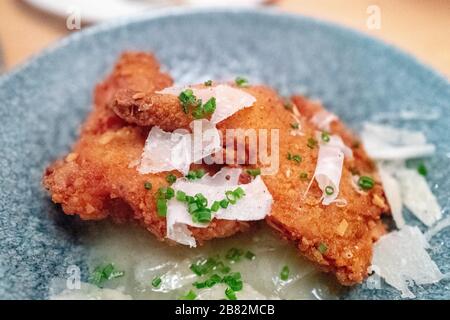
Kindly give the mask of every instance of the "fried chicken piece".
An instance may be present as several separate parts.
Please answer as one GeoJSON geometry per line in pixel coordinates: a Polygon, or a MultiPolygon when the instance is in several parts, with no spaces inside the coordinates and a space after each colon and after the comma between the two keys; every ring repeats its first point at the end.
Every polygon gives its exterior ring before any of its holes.
{"type": "MultiPolygon", "coordinates": [[[[157,215],[155,192],[161,187],[168,187],[166,177],[170,172],[155,174],[139,174],[135,167],[130,166],[140,158],[149,129],[127,126],[117,130],[110,130],[100,135],[83,134],[69,155],[53,164],[46,170],[43,182],[45,187],[51,192],[53,201],[61,204],[65,214],[76,214],[86,220],[98,220],[110,217],[117,222],[123,222],[130,219],[136,219],[161,240],[165,240],[166,230],[166,219],[157,215]],[[144,187],[147,182],[151,183],[152,189],[148,190],[144,187]]],[[[220,237],[226,237],[249,228],[249,223],[221,220],[215,220],[206,228],[190,228],[194,236],[199,242],[220,237]]],[[[171,173],[179,177],[179,173],[175,171],[171,173]]]]}
{"type": "MultiPolygon", "coordinates": [[[[166,178],[169,173],[139,175],[135,167],[130,167],[131,163],[136,163],[140,158],[149,129],[128,124],[116,115],[108,105],[119,89],[130,88],[144,92],[152,92],[171,85],[172,81],[168,75],[160,72],[159,65],[155,58],[151,55],[140,53],[124,53],[112,73],[95,91],[95,106],[83,127],[80,138],[71,151],[64,159],[58,160],[46,169],[43,179],[43,184],[50,192],[55,203],[61,204],[64,212],[71,215],[76,214],[85,220],[99,220],[109,217],[118,222],[123,222],[130,219],[136,219],[161,240],[165,239],[166,231],[166,220],[156,214],[155,193],[159,187],[168,186],[166,178]],[[151,182],[152,190],[148,190],[143,186],[147,182],[151,182]]],[[[249,223],[235,221],[213,220],[207,228],[190,228],[194,236],[200,244],[206,240],[229,236],[249,228],[249,223]]],[[[213,170],[218,168],[205,167],[206,170],[213,170]]],[[[176,171],[171,173],[180,176],[176,171]]]]}
{"type": "MultiPolygon", "coordinates": [[[[351,133],[339,122],[332,125],[332,133],[340,134],[354,152],[354,159],[345,159],[340,188],[339,197],[347,200],[348,204],[344,208],[333,204],[326,206],[319,203],[322,193],[316,183],[306,192],[317,162],[318,148],[308,148],[308,139],[314,136],[316,129],[308,120],[322,108],[300,97],[292,99],[302,114],[296,116],[284,108],[283,101],[272,89],[260,86],[242,89],[253,95],[257,100],[253,106],[242,110],[218,124],[217,128],[223,132],[227,129],[250,129],[279,130],[279,147],[272,150],[269,142],[269,153],[279,152],[279,170],[275,174],[262,176],[274,199],[271,215],[265,220],[284,237],[294,242],[301,253],[317,264],[325,271],[334,272],[342,284],[351,285],[362,281],[367,274],[367,269],[371,261],[373,241],[385,231],[379,216],[389,210],[374,166],[361,147],[357,147],[351,133]],[[357,191],[352,182],[353,172],[373,176],[377,180],[374,188],[366,192],[357,191]],[[302,155],[302,161],[298,163],[287,158],[288,153],[302,155]],[[292,123],[298,123],[300,134],[293,134],[292,123]],[[305,172],[308,178],[303,179],[305,172]]],[[[103,85],[101,90],[97,89],[97,105],[72,153],[49,168],[44,178],[44,184],[51,191],[54,202],[61,203],[67,214],[78,214],[85,219],[101,219],[109,215],[120,221],[129,217],[137,219],[162,240],[165,235],[165,219],[157,217],[153,195],[143,187],[145,181],[150,181],[155,189],[165,185],[165,173],[153,175],[139,175],[136,170],[127,165],[140,157],[148,128],[135,125],[152,125],[164,123],[164,129],[168,131],[183,127],[191,120],[182,112],[176,97],[154,100],[155,92],[163,87],[129,88],[127,83],[121,88],[120,72],[109,78],[114,85],[103,85]],[[118,112],[117,106],[124,106],[125,113],[118,112]],[[144,106],[147,100],[152,102],[150,109],[144,106]],[[136,112],[137,107],[140,115],[135,118],[136,112]],[[105,117],[115,121],[105,121],[105,117]],[[168,116],[172,120],[164,122],[168,116]]],[[[217,237],[228,236],[248,228],[248,223],[214,220],[207,229],[190,228],[197,240],[201,241],[217,237]]],[[[238,144],[227,145],[224,141],[224,146],[230,149],[236,149],[238,144]]],[[[259,162],[256,166],[265,165],[259,162]]]]}
{"type": "MultiPolygon", "coordinates": [[[[223,132],[227,129],[252,129],[279,130],[279,150],[270,150],[269,152],[280,152],[280,166],[277,174],[262,176],[274,199],[271,215],[267,217],[267,223],[280,232],[282,236],[293,241],[299,249],[301,253],[319,265],[323,270],[335,273],[339,281],[346,286],[361,282],[366,276],[371,262],[373,242],[384,233],[384,227],[380,219],[381,214],[389,209],[374,165],[352,134],[340,121],[333,122],[331,133],[339,134],[347,145],[352,147],[354,159],[345,159],[340,186],[339,198],[347,199],[347,204],[344,208],[334,204],[325,206],[320,203],[322,192],[315,181],[307,193],[307,189],[315,170],[318,154],[318,147],[308,148],[308,139],[315,137],[316,127],[309,121],[314,114],[324,109],[318,104],[312,103],[299,96],[292,98],[300,113],[296,115],[284,107],[284,103],[273,90],[260,86],[242,89],[254,96],[257,100],[253,106],[240,111],[217,125],[218,129],[223,132]],[[377,180],[374,188],[365,192],[359,191],[352,180],[354,173],[373,177],[377,180]],[[293,155],[301,155],[302,159],[300,164],[286,158],[289,153],[293,155]],[[293,133],[292,123],[298,123],[300,134],[293,133]]],[[[163,114],[166,110],[179,109],[173,114],[177,119],[169,129],[173,130],[183,125],[185,115],[181,113],[181,108],[176,102],[176,96],[166,99],[153,100],[152,108],[140,110],[147,115],[140,115],[140,119],[150,119],[154,121],[167,116],[154,111],[160,109],[163,114]]],[[[145,98],[134,99],[138,105],[145,99],[153,99],[154,95],[150,94],[145,98]]],[[[224,147],[234,149],[238,147],[233,143],[224,147]]],[[[145,125],[154,122],[140,122],[145,125]]]]}
{"type": "Polygon", "coordinates": [[[267,223],[280,232],[281,236],[294,242],[302,254],[317,264],[325,271],[333,272],[341,284],[348,285],[359,283],[367,276],[367,270],[371,263],[373,243],[386,231],[380,219],[381,214],[390,211],[374,165],[367,155],[362,146],[357,144],[357,140],[339,120],[332,124],[330,133],[340,135],[348,146],[352,147],[353,159],[345,158],[341,180],[339,198],[347,199],[347,206],[341,207],[336,204],[324,205],[320,203],[322,192],[314,181],[307,193],[308,186],[314,174],[318,155],[318,147],[308,148],[308,140],[314,137],[317,130],[309,120],[316,113],[323,110],[322,106],[304,100],[302,104],[298,104],[300,97],[293,98],[293,102],[299,105],[300,113],[296,115],[285,108],[283,101],[270,89],[258,88],[251,92],[257,96],[258,105],[242,110],[218,125],[221,130],[229,128],[279,129],[279,150],[269,150],[279,152],[280,165],[277,173],[273,175],[264,175],[263,179],[274,199],[271,213],[266,219],[267,223]],[[374,177],[375,185],[371,190],[363,192],[357,189],[352,179],[354,173],[374,177]],[[288,159],[288,154],[299,155],[303,158],[300,163],[288,159]],[[298,124],[300,134],[291,127],[294,123],[298,124]]]}
{"type": "Polygon", "coordinates": [[[112,110],[110,105],[114,102],[115,95],[121,90],[131,90],[135,92],[152,92],[163,89],[173,84],[173,80],[167,73],[161,72],[159,63],[152,54],[137,52],[125,52],[119,59],[112,72],[103,82],[96,86],[94,94],[94,110],[88,118],[83,126],[82,131],[90,133],[102,133],[110,129],[118,129],[128,124],[115,114],[112,110]]]}

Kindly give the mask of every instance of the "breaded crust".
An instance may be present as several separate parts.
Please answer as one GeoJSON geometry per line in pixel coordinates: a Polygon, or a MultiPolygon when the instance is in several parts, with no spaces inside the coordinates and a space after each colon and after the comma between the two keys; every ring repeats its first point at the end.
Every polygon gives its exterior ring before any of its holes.
{"type": "MultiPolygon", "coordinates": [[[[96,104],[82,128],[81,134],[70,154],[52,164],[46,169],[43,179],[43,184],[49,191],[54,202],[60,204],[66,214],[75,214],[86,220],[99,220],[109,217],[118,223],[133,219],[138,221],[161,240],[166,240],[166,223],[165,218],[157,216],[155,194],[159,187],[169,186],[166,177],[171,172],[140,175],[135,167],[140,158],[150,127],[140,127],[128,124],[117,116],[108,105],[118,90],[129,87],[145,92],[159,90],[173,83],[168,75],[160,72],[159,65],[152,55],[140,53],[126,53],[120,58],[111,75],[96,88],[95,95],[96,104]],[[152,190],[148,190],[143,186],[147,182],[152,183],[152,190]]],[[[215,220],[206,228],[190,228],[198,243],[215,238],[226,237],[249,228],[249,223],[236,221],[215,220]]],[[[173,174],[179,177],[179,173],[174,171],[173,174]]],[[[218,168],[205,168],[212,171],[218,168]]]]}
{"type": "MultiPolygon", "coordinates": [[[[319,203],[322,193],[315,181],[307,191],[317,163],[318,147],[308,147],[308,139],[314,137],[317,129],[310,121],[312,116],[322,110],[322,106],[299,96],[292,98],[294,108],[285,108],[284,102],[273,89],[262,86],[254,86],[243,89],[257,98],[253,106],[242,110],[218,124],[218,129],[224,133],[226,129],[265,129],[270,134],[271,130],[277,131],[279,136],[279,148],[272,150],[268,142],[269,153],[279,152],[279,169],[273,175],[264,175],[263,179],[274,199],[272,211],[266,220],[281,236],[290,240],[296,245],[301,253],[326,271],[335,273],[338,280],[346,286],[361,282],[366,276],[371,261],[373,241],[385,232],[379,216],[389,209],[374,165],[351,132],[339,120],[331,125],[331,133],[341,135],[344,141],[353,151],[354,159],[345,159],[340,186],[339,198],[347,200],[347,206],[340,206],[335,203],[326,206],[319,203]],[[375,185],[371,190],[362,192],[355,185],[353,175],[367,175],[375,178],[375,185]],[[300,155],[302,160],[297,162],[288,159],[287,154],[300,155]],[[293,130],[293,124],[297,124],[299,129],[293,130]]],[[[65,212],[69,214],[78,214],[84,219],[100,219],[110,216],[117,220],[124,220],[130,217],[138,220],[161,240],[165,238],[165,219],[157,217],[153,193],[158,187],[167,185],[165,178],[168,173],[141,175],[131,165],[139,159],[150,125],[163,125],[163,129],[170,131],[185,127],[192,119],[182,112],[176,97],[164,95],[155,100],[155,92],[172,83],[168,76],[159,73],[159,66],[150,68],[149,64],[157,62],[153,58],[137,56],[144,66],[137,61],[120,62],[111,76],[96,91],[96,106],[71,154],[50,167],[44,176],[44,185],[51,191],[54,202],[61,203],[65,212]],[[148,80],[136,82],[125,70],[154,70],[148,73],[138,72],[139,76],[148,75],[148,80]],[[153,191],[149,192],[143,186],[146,181],[153,183],[153,191]],[[152,107],[142,107],[150,100],[152,107]],[[138,84],[146,82],[146,86],[136,88],[138,84]],[[157,86],[151,81],[157,77],[157,86]]],[[[218,237],[224,237],[248,229],[249,224],[243,222],[214,220],[208,228],[202,229],[191,228],[196,239],[201,241],[218,237]]],[[[237,140],[230,144],[224,140],[223,145],[232,151],[238,148],[237,140]]],[[[267,165],[260,162],[249,167],[261,167],[267,165]]],[[[246,157],[244,163],[249,164],[246,157]]]]}

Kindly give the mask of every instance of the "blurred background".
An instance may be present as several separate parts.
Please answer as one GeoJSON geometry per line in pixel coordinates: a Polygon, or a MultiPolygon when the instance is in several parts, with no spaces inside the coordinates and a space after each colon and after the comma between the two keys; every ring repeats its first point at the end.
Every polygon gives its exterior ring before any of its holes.
{"type": "Polygon", "coordinates": [[[61,0],[0,0],[0,72],[9,70],[58,39],[91,25],[104,21],[116,19],[121,16],[157,10],[163,8],[181,6],[224,6],[228,7],[247,6],[253,7],[266,6],[293,13],[297,13],[339,23],[350,27],[395,45],[412,54],[425,63],[433,67],[446,77],[450,79],[450,0],[213,0],[61,0]]]}

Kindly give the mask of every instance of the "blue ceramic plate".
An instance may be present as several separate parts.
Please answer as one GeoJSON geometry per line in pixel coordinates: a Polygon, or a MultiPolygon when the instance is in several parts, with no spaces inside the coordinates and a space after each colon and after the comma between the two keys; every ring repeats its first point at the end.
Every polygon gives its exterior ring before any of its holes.
{"type": "MultiPolygon", "coordinates": [[[[108,73],[119,53],[129,49],[153,51],[177,80],[183,82],[234,75],[247,75],[252,81],[266,83],[279,89],[283,94],[302,93],[322,100],[327,107],[342,117],[344,121],[357,130],[362,121],[370,119],[423,131],[431,142],[437,145],[437,154],[427,162],[430,172],[428,178],[444,210],[444,215],[448,215],[450,182],[450,87],[447,81],[409,56],[389,46],[346,29],[307,18],[268,11],[176,10],[121,21],[88,29],[65,39],[18,69],[0,79],[0,147],[0,298],[47,298],[49,280],[56,275],[64,275],[67,265],[75,263],[85,268],[84,256],[87,249],[79,242],[80,222],[76,219],[61,214],[60,209],[52,204],[41,186],[41,178],[44,168],[59,155],[67,151],[76,138],[77,129],[90,107],[94,85],[108,73]],[[400,119],[398,110],[406,110],[423,116],[405,121],[400,119]]],[[[450,231],[444,231],[432,240],[432,245],[441,245],[440,250],[430,252],[443,273],[450,272],[450,231]]],[[[343,298],[399,298],[398,292],[384,285],[382,290],[368,290],[361,286],[349,291],[343,298]]],[[[448,282],[414,288],[417,297],[431,299],[450,298],[448,282]]],[[[408,222],[424,227],[412,218],[408,217],[408,222]]]]}

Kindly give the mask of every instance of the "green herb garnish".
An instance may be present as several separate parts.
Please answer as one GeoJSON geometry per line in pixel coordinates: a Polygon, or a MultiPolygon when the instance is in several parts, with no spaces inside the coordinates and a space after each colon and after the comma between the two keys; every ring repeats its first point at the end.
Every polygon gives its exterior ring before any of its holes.
{"type": "Polygon", "coordinates": [[[254,253],[250,251],[248,251],[245,253],[245,257],[249,260],[252,260],[256,258],[254,257],[256,257],[254,253]]]}
{"type": "Polygon", "coordinates": [[[197,170],[193,170],[189,171],[187,175],[186,176],[187,179],[192,180],[198,179],[202,178],[205,174],[205,170],[203,169],[199,169],[197,170]]]}
{"type": "Polygon", "coordinates": [[[299,177],[301,178],[299,179],[306,180],[308,179],[308,174],[305,172],[301,172],[299,177]]]}
{"type": "Polygon", "coordinates": [[[236,272],[229,275],[224,276],[222,281],[231,289],[234,291],[238,291],[242,290],[243,286],[243,283],[241,279],[241,274],[238,272],[236,272]]]}
{"type": "Polygon", "coordinates": [[[245,78],[241,77],[237,77],[235,80],[236,85],[239,87],[248,87],[249,85],[248,80],[245,78]]]}
{"type": "Polygon", "coordinates": [[[208,80],[204,82],[204,85],[207,86],[212,86],[213,81],[212,80],[208,80]]]}
{"type": "Polygon", "coordinates": [[[222,282],[222,276],[221,278],[218,274],[214,274],[206,280],[202,282],[194,282],[193,285],[194,286],[198,289],[209,288],[213,287],[213,286],[222,282]]]}
{"type": "Polygon", "coordinates": [[[419,164],[417,168],[418,173],[423,176],[427,176],[428,171],[424,163],[423,162],[419,164]]]}
{"type": "Polygon", "coordinates": [[[191,290],[183,296],[182,296],[178,299],[183,300],[195,300],[197,296],[197,294],[193,291],[191,290]]]}
{"type": "Polygon", "coordinates": [[[190,89],[186,89],[179,94],[179,97],[178,97],[182,107],[184,113],[187,114],[189,113],[189,109],[192,107],[197,105],[198,103],[197,99],[193,93],[194,92],[190,89]]]}
{"type": "Polygon", "coordinates": [[[109,263],[109,264],[97,266],[92,273],[89,278],[89,282],[98,286],[100,286],[105,282],[112,279],[118,278],[124,276],[125,272],[123,271],[118,271],[112,263],[109,263]]]}
{"type": "Polygon", "coordinates": [[[242,257],[244,253],[243,250],[236,248],[232,248],[228,250],[225,256],[226,259],[234,262],[239,261],[241,257],[242,257]]]}
{"type": "Polygon", "coordinates": [[[152,280],[152,287],[157,288],[159,288],[162,282],[162,281],[161,277],[158,276],[156,277],[152,280]]]}
{"type": "Polygon", "coordinates": [[[226,288],[225,293],[226,297],[230,300],[237,300],[236,294],[235,293],[232,289],[228,288],[226,288]]]}
{"type": "Polygon", "coordinates": [[[326,195],[330,196],[330,195],[334,194],[334,188],[331,186],[327,186],[326,185],[325,190],[326,195]]]}
{"type": "Polygon", "coordinates": [[[247,169],[246,171],[250,176],[255,177],[261,174],[261,170],[260,168],[257,168],[253,169],[247,169]]]}
{"type": "Polygon", "coordinates": [[[145,182],[144,184],[144,188],[147,190],[151,190],[152,188],[152,184],[149,182],[145,182]]]}
{"type": "Polygon", "coordinates": [[[289,268],[286,264],[282,269],[280,273],[280,279],[284,281],[288,280],[289,276],[289,268]]]}
{"type": "Polygon", "coordinates": [[[365,190],[369,190],[373,188],[374,186],[374,182],[373,178],[366,176],[361,176],[358,180],[358,184],[361,189],[365,190]]]}
{"type": "Polygon", "coordinates": [[[168,174],[170,175],[167,175],[166,180],[168,183],[173,184],[177,179],[178,178],[174,175],[172,174],[168,174]]]}
{"type": "Polygon", "coordinates": [[[330,140],[330,136],[328,132],[322,132],[321,136],[322,140],[322,141],[327,142],[331,141],[330,140]]]}
{"type": "Polygon", "coordinates": [[[322,254],[324,254],[327,250],[328,248],[326,244],[322,243],[320,243],[318,247],[318,251],[322,254]]]}
{"type": "Polygon", "coordinates": [[[315,148],[317,144],[317,140],[316,140],[313,138],[309,138],[307,142],[307,146],[311,149],[315,148]]]}
{"type": "Polygon", "coordinates": [[[292,123],[291,126],[292,129],[299,129],[299,123],[292,123]]]}

